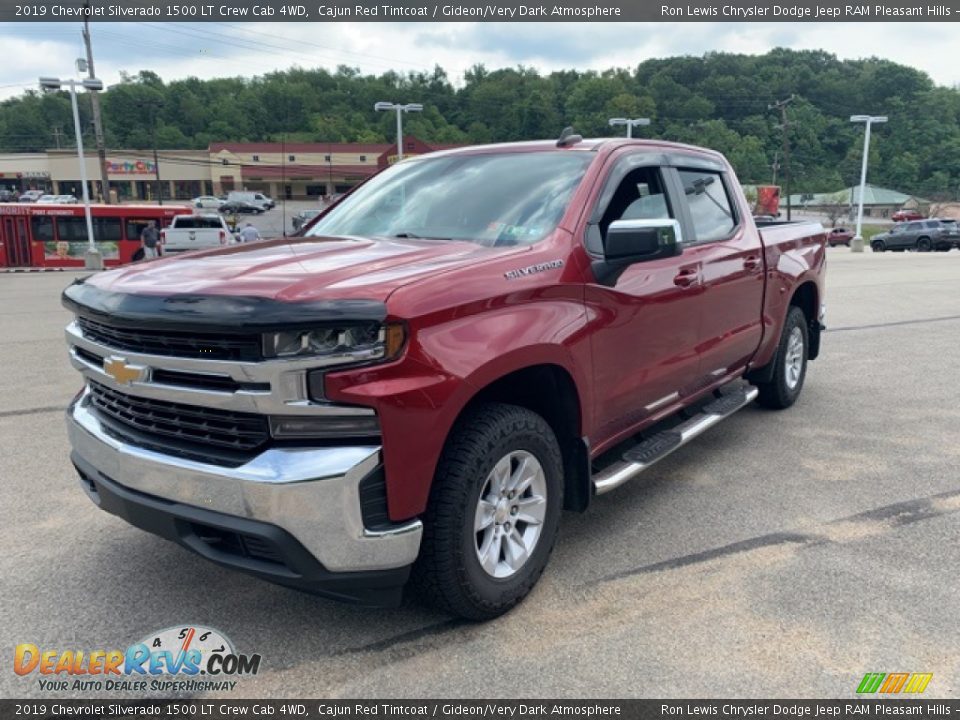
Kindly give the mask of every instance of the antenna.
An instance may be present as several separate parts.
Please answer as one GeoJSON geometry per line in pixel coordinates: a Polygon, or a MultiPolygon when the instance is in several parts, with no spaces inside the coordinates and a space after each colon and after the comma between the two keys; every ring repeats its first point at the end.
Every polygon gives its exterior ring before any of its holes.
{"type": "Polygon", "coordinates": [[[583,140],[582,136],[574,133],[573,126],[565,127],[556,143],[556,147],[568,147],[577,144],[583,140]]]}

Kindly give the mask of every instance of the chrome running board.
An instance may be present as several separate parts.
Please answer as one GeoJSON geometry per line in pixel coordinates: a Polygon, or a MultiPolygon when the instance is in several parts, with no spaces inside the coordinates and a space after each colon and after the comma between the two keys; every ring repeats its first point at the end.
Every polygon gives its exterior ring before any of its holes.
{"type": "Polygon", "coordinates": [[[653,465],[735,412],[743,408],[757,397],[759,390],[751,385],[725,395],[705,406],[700,413],[671,429],[656,434],[639,443],[625,453],[622,460],[615,463],[594,475],[593,482],[596,494],[602,494],[612,490],[635,477],[653,465]]]}

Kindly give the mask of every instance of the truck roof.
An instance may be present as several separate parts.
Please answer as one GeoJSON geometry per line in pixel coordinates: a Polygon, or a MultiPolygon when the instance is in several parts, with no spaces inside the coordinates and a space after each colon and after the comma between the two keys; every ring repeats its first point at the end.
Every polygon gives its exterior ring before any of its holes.
{"type": "Polygon", "coordinates": [[[603,152],[612,152],[624,146],[644,147],[654,151],[665,151],[670,150],[697,154],[723,161],[723,154],[706,148],[681,143],[652,139],[622,138],[590,138],[562,147],[557,147],[557,139],[474,145],[440,150],[430,153],[428,157],[433,157],[492,152],[524,152],[552,150],[560,151],[603,152]]]}

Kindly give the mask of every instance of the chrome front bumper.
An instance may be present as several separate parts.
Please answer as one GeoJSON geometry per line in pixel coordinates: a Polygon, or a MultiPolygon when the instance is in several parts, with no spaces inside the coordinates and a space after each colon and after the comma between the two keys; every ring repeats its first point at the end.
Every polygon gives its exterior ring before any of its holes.
{"type": "Polygon", "coordinates": [[[383,570],[411,565],[418,555],[423,526],[418,519],[386,530],[370,531],[363,526],[357,484],[380,463],[380,447],[374,445],[313,448],[270,448],[238,468],[196,462],[126,444],[107,434],[96,415],[87,406],[87,390],[71,406],[67,414],[68,435],[75,452],[82,461],[122,487],[168,501],[277,526],[292,535],[326,570],[337,573],[383,570]]]}

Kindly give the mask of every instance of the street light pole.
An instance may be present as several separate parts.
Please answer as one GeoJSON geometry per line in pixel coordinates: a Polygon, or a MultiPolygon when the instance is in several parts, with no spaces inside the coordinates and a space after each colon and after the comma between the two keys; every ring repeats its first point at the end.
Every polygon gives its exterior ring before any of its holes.
{"type": "Polygon", "coordinates": [[[650,125],[651,121],[649,118],[638,118],[634,119],[620,118],[613,118],[609,119],[609,126],[626,126],[627,130],[626,138],[633,138],[633,127],[638,126],[646,126],[650,125]]]}
{"type": "Polygon", "coordinates": [[[850,117],[850,122],[865,122],[864,146],[861,171],[856,228],[855,236],[851,241],[851,252],[864,252],[864,240],[862,236],[862,221],[865,190],[871,133],[871,127],[873,123],[885,123],[889,119],[885,116],[854,115],[850,117]]]}
{"type": "MultiPolygon", "coordinates": [[[[85,258],[85,268],[95,270],[103,269],[103,258],[95,243],[92,221],[86,166],[76,88],[78,83],[73,78],[62,81],[58,78],[43,77],[39,80],[41,88],[45,91],[50,92],[59,90],[65,85],[69,90],[71,101],[78,157],[88,243],[88,247],[85,258]]],[[[90,92],[102,90],[104,84],[96,78],[85,78],[80,84],[90,92]]]]}
{"type": "Polygon", "coordinates": [[[382,101],[375,103],[374,107],[375,111],[396,111],[397,155],[397,162],[403,160],[403,143],[402,112],[421,112],[423,108],[422,104],[417,103],[401,104],[382,101]]]}

